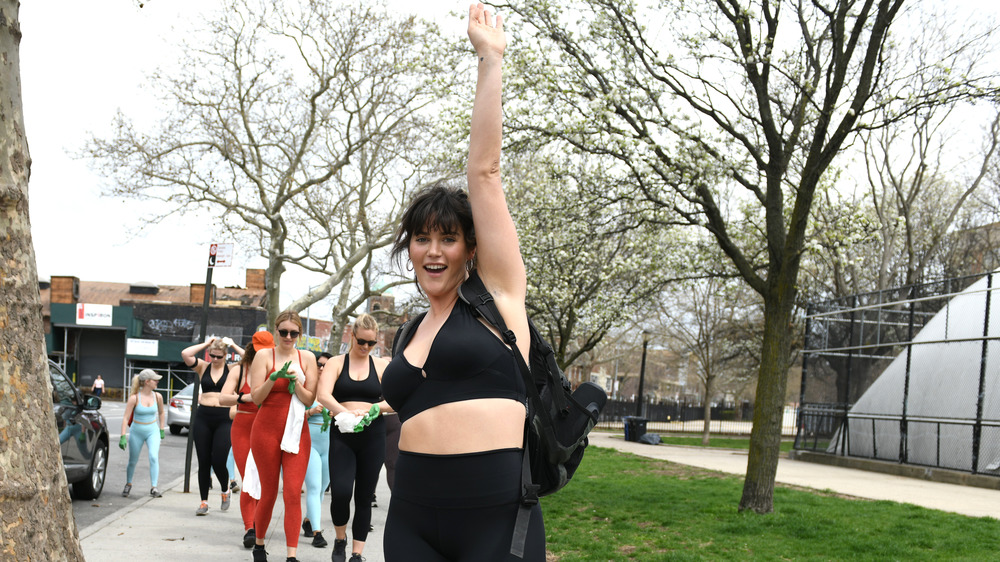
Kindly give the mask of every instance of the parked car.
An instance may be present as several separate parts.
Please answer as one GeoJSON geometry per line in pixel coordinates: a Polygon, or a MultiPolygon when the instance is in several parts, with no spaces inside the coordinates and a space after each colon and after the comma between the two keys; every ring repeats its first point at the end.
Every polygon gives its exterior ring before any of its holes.
{"type": "Polygon", "coordinates": [[[172,435],[179,435],[182,429],[190,429],[191,413],[191,405],[193,397],[194,382],[186,386],[169,400],[167,412],[167,423],[172,435]]]}
{"type": "Polygon", "coordinates": [[[56,363],[49,361],[50,378],[53,390],[53,410],[60,443],[62,460],[68,483],[72,485],[73,496],[80,499],[93,500],[99,497],[103,489],[108,465],[109,435],[106,420],[100,412],[101,399],[96,396],[83,394],[56,363]]]}

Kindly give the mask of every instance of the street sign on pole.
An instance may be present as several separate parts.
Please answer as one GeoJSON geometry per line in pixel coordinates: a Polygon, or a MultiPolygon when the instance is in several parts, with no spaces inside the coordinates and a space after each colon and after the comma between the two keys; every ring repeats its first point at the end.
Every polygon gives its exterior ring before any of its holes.
{"type": "Polygon", "coordinates": [[[208,263],[208,268],[221,267],[231,267],[233,260],[234,243],[212,243],[210,249],[208,263]]]}

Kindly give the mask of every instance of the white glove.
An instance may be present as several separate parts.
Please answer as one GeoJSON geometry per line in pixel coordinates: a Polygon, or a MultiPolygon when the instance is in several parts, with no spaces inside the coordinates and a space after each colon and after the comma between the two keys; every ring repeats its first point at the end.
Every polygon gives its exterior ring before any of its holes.
{"type": "Polygon", "coordinates": [[[235,343],[231,338],[227,337],[223,337],[225,338],[222,338],[222,342],[228,346],[231,347],[235,346],[235,343]]]}

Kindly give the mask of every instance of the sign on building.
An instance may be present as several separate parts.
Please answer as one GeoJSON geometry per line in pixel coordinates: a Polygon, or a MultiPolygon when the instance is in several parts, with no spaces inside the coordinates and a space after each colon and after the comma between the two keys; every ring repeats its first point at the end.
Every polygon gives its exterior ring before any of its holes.
{"type": "Polygon", "coordinates": [[[76,325],[112,326],[113,306],[104,304],[77,303],[76,325]]]}
{"type": "Polygon", "coordinates": [[[160,341],[156,340],[132,338],[127,338],[126,343],[126,354],[132,356],[138,355],[155,357],[159,355],[158,345],[160,341]]]}

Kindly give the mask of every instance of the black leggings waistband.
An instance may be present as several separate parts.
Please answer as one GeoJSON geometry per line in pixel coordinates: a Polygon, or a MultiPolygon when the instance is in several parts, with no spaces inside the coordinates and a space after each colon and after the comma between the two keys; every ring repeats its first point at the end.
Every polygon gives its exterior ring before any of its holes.
{"type": "Polygon", "coordinates": [[[401,451],[397,461],[393,494],[414,503],[437,508],[463,508],[501,505],[519,501],[522,451],[519,447],[472,453],[437,455],[401,451]]]}

